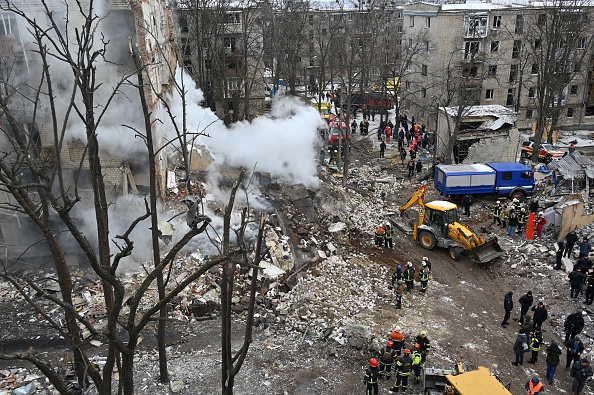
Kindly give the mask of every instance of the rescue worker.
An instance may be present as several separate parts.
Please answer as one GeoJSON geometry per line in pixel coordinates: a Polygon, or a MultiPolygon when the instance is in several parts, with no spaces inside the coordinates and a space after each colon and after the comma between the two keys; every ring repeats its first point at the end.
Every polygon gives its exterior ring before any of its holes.
{"type": "Polygon", "coordinates": [[[410,261],[408,262],[407,263],[407,267],[404,272],[404,278],[406,286],[406,290],[409,291],[413,290],[414,286],[414,283],[415,269],[410,261]]]}
{"type": "Polygon", "coordinates": [[[351,130],[352,134],[355,134],[357,129],[357,123],[355,119],[353,119],[351,123],[351,130]]]}
{"type": "Polygon", "coordinates": [[[508,206],[504,206],[501,212],[500,218],[502,226],[502,228],[506,228],[507,226],[507,221],[509,216],[510,210],[508,206]]]}
{"type": "Polygon", "coordinates": [[[518,225],[517,226],[516,233],[522,233],[524,229],[524,225],[526,224],[527,220],[527,216],[526,209],[522,207],[518,213],[517,214],[517,221],[518,225]]]}
{"type": "Polygon", "coordinates": [[[379,352],[378,358],[380,363],[379,366],[379,376],[385,376],[388,380],[391,376],[392,366],[395,360],[396,352],[393,348],[393,340],[388,340],[386,344],[379,352]]]}
{"type": "Polygon", "coordinates": [[[391,229],[390,225],[386,224],[385,229],[385,243],[384,243],[386,247],[392,249],[393,247],[393,229],[391,229]]]}
{"type": "Polygon", "coordinates": [[[428,258],[429,257],[423,257],[422,260],[426,265],[430,272],[431,272],[431,263],[428,258]]]}
{"type": "Polygon", "coordinates": [[[399,392],[402,385],[402,392],[406,392],[408,385],[408,378],[410,375],[412,367],[412,361],[410,349],[406,348],[404,351],[404,355],[400,358],[398,360],[395,365],[395,369],[397,372],[397,377],[396,381],[394,385],[390,390],[392,392],[399,392]]]}
{"type": "Polygon", "coordinates": [[[421,292],[425,293],[428,285],[428,283],[430,276],[430,271],[425,261],[424,260],[421,264],[421,268],[419,276],[421,285],[421,292]]]}
{"type": "Polygon", "coordinates": [[[543,228],[547,221],[546,220],[544,217],[542,212],[539,212],[539,213],[535,221],[537,233],[537,237],[540,238],[541,238],[543,228]]]}
{"type": "Polygon", "coordinates": [[[534,325],[531,317],[529,316],[531,315],[528,315],[524,316],[523,320],[520,320],[520,326],[523,331],[523,333],[530,333],[532,330],[533,325],[534,325]]]}
{"type": "Polygon", "coordinates": [[[529,348],[531,351],[531,359],[527,363],[535,364],[538,359],[538,353],[542,346],[542,334],[541,330],[537,328],[530,334],[529,343],[529,348]]]}
{"type": "Polygon", "coordinates": [[[515,195],[512,200],[512,204],[515,211],[517,214],[520,210],[520,208],[521,202],[520,204],[519,196],[517,195],[515,195]]]}
{"type": "Polygon", "coordinates": [[[421,358],[422,356],[421,363],[423,367],[426,363],[426,359],[431,347],[429,339],[427,337],[427,332],[425,331],[421,331],[416,337],[415,339],[416,343],[420,345],[421,358]]]}
{"type": "Polygon", "coordinates": [[[495,205],[494,204],[491,208],[493,220],[493,225],[497,222],[500,226],[502,225],[500,217],[502,209],[501,202],[498,200],[495,205]]]}
{"type": "Polygon", "coordinates": [[[381,248],[383,245],[383,243],[385,235],[385,229],[380,224],[375,230],[375,248],[381,248]]]}
{"type": "Polygon", "coordinates": [[[406,151],[403,147],[400,151],[400,156],[402,163],[403,165],[406,159],[407,155],[407,153],[406,151]]]}
{"type": "Polygon", "coordinates": [[[338,150],[331,150],[330,157],[330,161],[329,159],[328,165],[333,164],[337,164],[338,162],[338,150]]]}
{"type": "Polygon", "coordinates": [[[414,347],[411,358],[412,358],[412,368],[415,375],[415,382],[419,384],[421,377],[421,360],[422,358],[420,350],[421,346],[419,344],[415,344],[414,347]]]}
{"type": "Polygon", "coordinates": [[[369,364],[370,366],[366,369],[364,378],[364,382],[367,388],[366,395],[371,395],[373,389],[374,394],[377,395],[378,393],[378,385],[379,375],[378,362],[376,358],[371,358],[369,364]]]}
{"type": "Polygon", "coordinates": [[[396,354],[396,356],[400,357],[402,351],[405,347],[405,337],[401,331],[401,327],[396,327],[392,333],[391,333],[389,338],[392,342],[393,343],[392,347],[396,354]]]}
{"type": "Polygon", "coordinates": [[[402,304],[402,298],[403,288],[402,284],[404,283],[404,274],[402,270],[402,266],[398,264],[397,269],[392,276],[392,286],[396,291],[396,308],[401,310],[402,304]]]}
{"type": "Polygon", "coordinates": [[[544,387],[537,377],[532,377],[532,379],[528,381],[525,385],[527,392],[528,390],[527,395],[532,395],[544,393],[544,387]]]}
{"type": "Polygon", "coordinates": [[[580,360],[575,362],[572,366],[570,372],[571,377],[573,377],[572,388],[572,395],[579,395],[585,385],[586,381],[593,376],[593,370],[589,362],[585,357],[580,360]]]}

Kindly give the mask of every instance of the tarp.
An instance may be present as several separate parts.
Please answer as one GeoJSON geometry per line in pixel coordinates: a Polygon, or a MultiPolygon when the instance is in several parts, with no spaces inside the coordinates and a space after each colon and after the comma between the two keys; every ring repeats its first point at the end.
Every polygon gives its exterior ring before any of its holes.
{"type": "Polygon", "coordinates": [[[446,375],[446,378],[449,384],[451,384],[460,395],[513,395],[505,388],[502,383],[497,380],[485,367],[480,366],[477,370],[463,373],[458,375],[446,375]]]}

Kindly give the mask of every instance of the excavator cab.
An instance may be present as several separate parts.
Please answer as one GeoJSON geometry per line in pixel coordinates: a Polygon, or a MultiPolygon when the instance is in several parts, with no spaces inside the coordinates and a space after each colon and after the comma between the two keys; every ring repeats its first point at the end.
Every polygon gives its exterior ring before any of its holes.
{"type": "Polygon", "coordinates": [[[459,220],[458,210],[456,205],[452,203],[443,201],[436,201],[434,202],[426,203],[425,208],[426,212],[424,221],[418,225],[424,224],[434,229],[436,234],[443,237],[447,236],[448,228],[448,224],[460,221],[459,220]]]}

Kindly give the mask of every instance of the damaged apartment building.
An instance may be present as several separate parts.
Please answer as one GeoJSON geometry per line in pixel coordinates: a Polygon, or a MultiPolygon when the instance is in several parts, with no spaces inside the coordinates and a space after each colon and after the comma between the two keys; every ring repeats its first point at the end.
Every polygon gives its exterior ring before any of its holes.
{"type": "MultiPolygon", "coordinates": [[[[105,43],[104,60],[96,70],[97,79],[106,90],[112,89],[125,75],[133,75],[136,68],[131,52],[132,45],[145,63],[150,62],[152,67],[145,67],[145,79],[161,91],[145,88],[148,108],[154,114],[163,114],[159,96],[167,97],[170,93],[175,66],[174,33],[173,18],[165,0],[149,0],[135,1],[108,0],[95,3],[95,11],[101,18],[95,38],[95,44],[105,43]]],[[[40,59],[29,31],[31,27],[23,17],[9,10],[5,1],[1,1],[3,8],[0,12],[0,56],[4,65],[15,64],[14,68],[3,67],[0,73],[5,84],[19,93],[9,103],[20,129],[18,133],[37,146],[46,165],[53,168],[56,156],[50,108],[43,102],[35,107],[35,87],[43,86],[40,59]],[[18,70],[18,75],[8,73],[18,70]],[[25,91],[24,86],[34,87],[25,91]]],[[[21,266],[46,264],[49,259],[48,246],[43,242],[39,243],[39,231],[28,216],[6,209],[0,211],[0,256],[9,266],[18,260],[21,266]]],[[[135,191],[148,192],[148,167],[142,155],[122,155],[106,151],[101,154],[101,164],[108,200],[113,201],[118,197],[135,191]]],[[[60,164],[67,188],[76,189],[84,204],[93,204],[88,161],[84,159],[86,148],[83,124],[76,124],[77,116],[70,116],[65,141],[61,151],[60,164]]],[[[52,19],[47,15],[40,1],[16,0],[11,4],[49,31],[50,36],[57,34],[50,26],[53,18],[54,29],[69,37],[69,45],[75,45],[75,27],[80,27],[84,21],[74,1],[51,2],[52,19]]],[[[140,107],[133,111],[125,111],[133,96],[125,93],[115,96],[111,105],[119,113],[109,114],[102,119],[97,134],[110,132],[112,146],[122,145],[117,136],[133,132],[121,125],[135,121],[136,112],[141,114],[140,107]]],[[[72,93],[72,71],[56,61],[51,66],[58,125],[58,130],[63,127],[67,105],[72,93]]],[[[1,121],[4,133],[0,134],[0,147],[3,152],[11,153],[9,134],[13,132],[4,116],[1,121]]],[[[157,159],[160,190],[165,191],[167,158],[163,149],[157,159]]],[[[80,263],[78,251],[69,251],[68,262],[75,265],[80,263]]],[[[153,133],[162,145],[162,140],[159,122],[153,122],[153,133]]],[[[0,198],[4,208],[15,198],[5,192],[0,198]]],[[[96,94],[98,112],[105,99],[98,90],[96,94]]],[[[21,175],[25,183],[30,177],[25,167],[21,175]]],[[[89,5],[89,1],[81,1],[82,10],[89,5]]]]}
{"type": "Polygon", "coordinates": [[[424,48],[414,55],[410,72],[402,78],[401,106],[405,114],[425,121],[429,130],[436,128],[438,108],[459,106],[496,105],[502,106],[518,114],[516,124],[520,130],[530,130],[538,117],[555,117],[555,124],[561,128],[585,128],[594,126],[594,82],[592,48],[594,6],[587,3],[541,3],[522,0],[506,1],[465,0],[448,2],[411,2],[403,7],[403,48],[424,48]],[[547,48],[553,48],[551,55],[546,55],[547,48]],[[552,113],[552,102],[558,111],[552,113]],[[538,108],[543,108],[544,114],[538,114],[538,108]],[[546,100],[545,105],[539,104],[541,100],[546,100]]]}

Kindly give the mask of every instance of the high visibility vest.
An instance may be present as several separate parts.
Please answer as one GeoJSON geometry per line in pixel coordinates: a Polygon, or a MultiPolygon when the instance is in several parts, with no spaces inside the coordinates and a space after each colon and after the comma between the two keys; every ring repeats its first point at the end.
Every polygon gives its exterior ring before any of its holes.
{"type": "Polygon", "coordinates": [[[375,232],[376,237],[383,238],[385,235],[385,231],[383,227],[380,227],[376,229],[375,232]]]}
{"type": "Polygon", "coordinates": [[[427,269],[429,268],[424,268],[421,270],[420,277],[420,281],[428,281],[429,279],[430,271],[427,269]]]}
{"type": "Polygon", "coordinates": [[[421,353],[418,351],[414,351],[412,354],[412,365],[420,365],[422,358],[421,353]]]}
{"type": "Polygon", "coordinates": [[[388,239],[392,239],[393,235],[393,230],[391,229],[385,231],[385,238],[388,239]]]}
{"type": "Polygon", "coordinates": [[[405,281],[414,281],[414,276],[415,270],[412,268],[407,268],[405,271],[405,281]]]}
{"type": "Polygon", "coordinates": [[[527,393],[527,395],[532,395],[537,394],[539,393],[543,386],[543,385],[540,381],[539,383],[535,385],[532,381],[529,381],[529,389],[527,393]]]}

